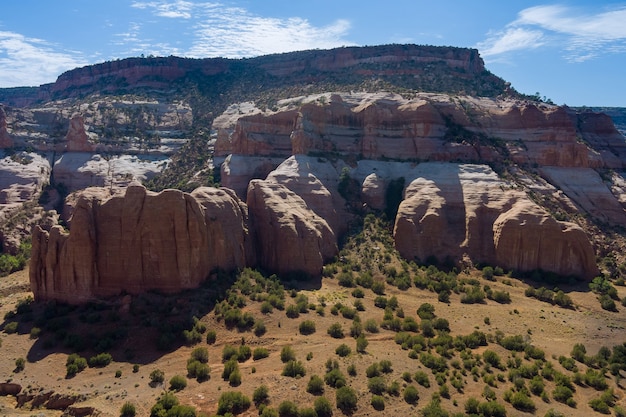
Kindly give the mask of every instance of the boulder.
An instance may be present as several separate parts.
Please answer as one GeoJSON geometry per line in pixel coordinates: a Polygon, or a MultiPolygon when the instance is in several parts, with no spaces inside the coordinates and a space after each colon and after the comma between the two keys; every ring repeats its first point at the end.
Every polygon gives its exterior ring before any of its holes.
{"type": "Polygon", "coordinates": [[[0,384],[0,394],[1,396],[5,396],[9,395],[16,396],[21,392],[22,388],[21,384],[7,382],[3,382],[1,383],[0,384]]]}

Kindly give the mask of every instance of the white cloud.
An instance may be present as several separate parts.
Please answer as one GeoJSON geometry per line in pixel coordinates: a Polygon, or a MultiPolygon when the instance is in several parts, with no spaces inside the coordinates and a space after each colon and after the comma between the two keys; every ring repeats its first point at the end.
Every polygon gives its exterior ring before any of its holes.
{"type": "Polygon", "coordinates": [[[174,17],[190,20],[193,33],[192,46],[183,54],[190,57],[214,57],[218,56],[234,58],[307,49],[328,48],[354,44],[345,39],[351,24],[346,20],[338,20],[326,26],[318,27],[311,24],[308,20],[297,17],[286,19],[259,16],[251,13],[244,8],[225,6],[219,3],[209,2],[192,3],[180,0],[173,2],[158,1],[133,3],[133,7],[152,10],[155,15],[163,17],[174,17]]]}
{"type": "Polygon", "coordinates": [[[477,47],[480,50],[483,57],[488,57],[501,54],[507,52],[526,49],[534,49],[544,44],[544,36],[543,32],[536,30],[532,30],[516,27],[509,27],[505,31],[491,34],[487,40],[478,44],[477,47]]]}
{"type": "Polygon", "coordinates": [[[553,46],[561,49],[565,58],[570,61],[579,62],[585,61],[606,53],[616,53],[626,51],[626,7],[617,8],[610,10],[590,12],[585,10],[558,5],[541,5],[522,10],[518,14],[518,18],[509,24],[502,30],[496,33],[491,33],[486,40],[476,45],[484,57],[492,57],[519,50],[533,49],[539,46],[553,46]]]}
{"type": "Polygon", "coordinates": [[[80,54],[71,52],[58,52],[53,50],[51,45],[40,39],[28,38],[20,34],[12,32],[0,31],[0,78],[0,86],[4,87],[27,86],[33,86],[53,82],[63,72],[81,66],[86,65],[86,61],[80,54]]]}
{"type": "Polygon", "coordinates": [[[140,9],[153,9],[156,15],[161,17],[190,19],[192,16],[192,10],[194,7],[194,3],[182,0],[178,0],[173,2],[162,1],[144,2],[135,2],[130,6],[140,9]]]}

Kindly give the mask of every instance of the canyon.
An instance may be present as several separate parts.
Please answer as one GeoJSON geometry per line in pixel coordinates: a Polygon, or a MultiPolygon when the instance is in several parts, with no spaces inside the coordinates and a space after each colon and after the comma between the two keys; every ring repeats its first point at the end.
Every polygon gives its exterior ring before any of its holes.
{"type": "MultiPolygon", "coordinates": [[[[574,109],[529,99],[489,72],[475,50],[391,45],[286,54],[243,60],[188,60],[176,58],[128,59],[77,69],[61,75],[56,83],[24,92],[0,92],[5,105],[0,114],[0,142],[5,149],[1,179],[5,213],[37,197],[47,185],[55,183],[57,193],[48,187],[44,209],[56,208],[52,220],[32,228],[31,286],[36,299],[79,302],[126,293],[137,294],[150,290],[173,292],[196,287],[219,271],[253,266],[284,276],[320,277],[324,264],[339,256],[343,239],[368,214],[389,216],[395,247],[406,261],[447,263],[463,269],[484,263],[520,273],[540,271],[588,280],[601,273],[596,258],[621,255],[592,225],[618,229],[626,225],[623,196],[626,141],[609,116],[586,109],[574,109]],[[189,158],[182,149],[200,136],[210,158],[200,161],[202,171],[218,173],[221,188],[203,186],[194,190],[147,190],[142,184],[169,171],[172,157],[189,158]],[[225,74],[245,77],[255,73],[268,84],[269,99],[233,101],[232,84],[211,103],[164,92],[199,76],[223,86],[225,74]],[[411,85],[413,90],[401,92],[328,83],[349,75],[392,84],[390,90],[411,85]],[[420,87],[435,72],[439,78],[428,90],[420,87]],[[305,92],[311,83],[318,83],[318,92],[305,92]],[[448,79],[456,80],[444,88],[436,86],[448,79]],[[285,83],[277,94],[278,79],[285,83]]],[[[14,239],[4,237],[6,249],[14,239]]]]}

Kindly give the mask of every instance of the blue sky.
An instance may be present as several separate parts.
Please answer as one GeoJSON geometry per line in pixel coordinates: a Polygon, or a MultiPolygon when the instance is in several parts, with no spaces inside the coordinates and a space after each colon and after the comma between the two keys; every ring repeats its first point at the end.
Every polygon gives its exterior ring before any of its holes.
{"type": "Polygon", "coordinates": [[[510,82],[518,91],[529,94],[539,93],[558,104],[598,106],[626,106],[626,2],[591,0],[552,2],[548,1],[464,0],[375,0],[255,0],[228,1],[224,0],[20,0],[3,3],[0,19],[0,87],[27,86],[53,82],[59,74],[72,68],[113,59],[145,55],[174,55],[190,57],[246,57],[278,52],[349,45],[372,45],[394,43],[410,43],[478,48],[490,71],[510,82]]]}

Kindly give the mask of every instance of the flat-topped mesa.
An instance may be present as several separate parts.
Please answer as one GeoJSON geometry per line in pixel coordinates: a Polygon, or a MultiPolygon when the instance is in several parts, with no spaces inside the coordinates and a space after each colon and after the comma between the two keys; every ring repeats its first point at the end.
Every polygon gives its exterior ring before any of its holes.
{"type": "Polygon", "coordinates": [[[157,195],[138,185],[131,185],[124,196],[109,197],[107,188],[78,199],[72,213],[71,228],[69,234],[57,225],[48,233],[37,226],[34,230],[30,272],[31,288],[37,300],[55,299],[73,303],[79,303],[97,297],[105,297],[126,292],[134,294],[152,289],[171,292],[198,287],[216,267],[231,270],[254,264],[254,253],[248,227],[247,208],[230,190],[201,187],[191,195],[177,190],[167,190],[157,195]]]}
{"type": "Polygon", "coordinates": [[[287,85],[298,84],[327,80],[329,73],[339,74],[349,70],[351,75],[367,79],[374,77],[412,77],[410,83],[420,84],[415,88],[424,88],[429,91],[445,91],[453,84],[452,91],[480,91],[485,95],[493,96],[503,93],[507,88],[504,81],[485,70],[484,63],[476,49],[406,44],[357,47],[344,47],[325,50],[311,50],[268,55],[245,59],[208,58],[196,59],[173,57],[129,58],[76,68],[60,75],[54,83],[27,89],[0,89],[0,101],[12,106],[23,107],[39,101],[77,97],[93,93],[124,91],[143,89],[170,91],[174,83],[186,80],[196,81],[206,77],[218,77],[227,73],[229,77],[242,77],[241,81],[250,82],[246,77],[266,77],[274,80],[278,78],[287,85]],[[454,75],[445,77],[444,86],[432,81],[432,74],[439,73],[454,75]]]}
{"type": "Polygon", "coordinates": [[[256,156],[277,156],[286,157],[297,154],[321,154],[326,153],[370,159],[501,162],[508,159],[518,164],[562,167],[623,168],[626,162],[626,143],[609,118],[575,113],[567,108],[524,101],[466,97],[456,97],[423,93],[410,100],[388,93],[328,93],[280,101],[275,111],[262,111],[247,103],[245,107],[234,106],[215,120],[214,127],[217,131],[216,156],[223,157],[230,154],[256,156]]]}

